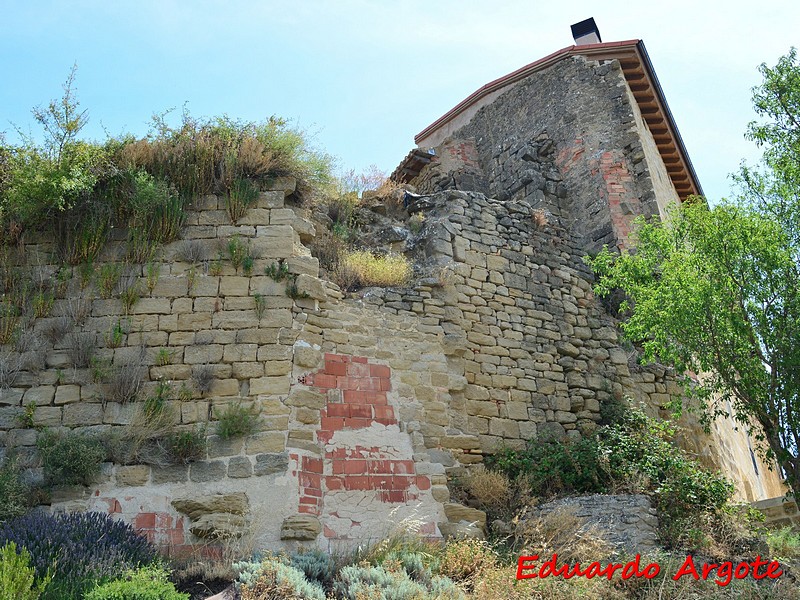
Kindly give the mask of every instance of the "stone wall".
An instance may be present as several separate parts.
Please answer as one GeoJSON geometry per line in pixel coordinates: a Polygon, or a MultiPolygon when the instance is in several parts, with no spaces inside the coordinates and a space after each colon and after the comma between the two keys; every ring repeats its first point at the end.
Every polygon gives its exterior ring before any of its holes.
{"type": "Polygon", "coordinates": [[[660,157],[652,152],[652,137],[642,120],[618,62],[612,61],[603,64],[580,57],[571,57],[528,77],[512,86],[450,130],[445,145],[456,140],[475,140],[480,166],[489,181],[489,190],[475,189],[498,199],[526,200],[534,206],[545,201],[543,192],[547,189],[556,201],[542,206],[561,218],[587,252],[598,251],[604,243],[613,247],[626,245],[633,219],[638,215],[659,214],[659,206],[676,197],[669,181],[662,183],[660,157]],[[542,154],[554,156],[553,170],[541,172],[534,163],[542,154]]]}
{"type": "MultiPolygon", "coordinates": [[[[41,478],[35,447],[39,427],[95,433],[122,433],[141,417],[143,400],[165,386],[178,431],[207,425],[209,446],[206,456],[188,464],[105,464],[100,480],[88,487],[55,490],[52,509],[97,509],[118,515],[178,553],[219,534],[253,533],[259,546],[273,548],[307,542],[328,548],[380,538],[401,521],[414,521],[422,534],[434,537],[453,529],[460,512],[449,503],[448,476],[459,475],[502,445],[518,447],[541,436],[577,438],[597,426],[603,405],[626,396],[657,410],[681,390],[666,368],[638,368],[618,341],[614,322],[591,292],[591,274],[581,260],[584,242],[543,206],[566,206],[546,137],[535,141],[533,167],[545,179],[534,198],[496,200],[477,192],[443,191],[418,199],[409,209],[424,214],[423,228],[406,243],[423,275],[406,289],[368,289],[351,298],[320,277],[318,264],[304,244],[316,234],[306,210],[284,204],[291,187],[264,192],[257,203],[235,226],[229,222],[223,199],[209,195],[198,200],[179,241],[164,248],[158,281],[147,289],[147,266],[130,273],[144,294],[126,315],[119,297],[101,298],[74,273],[48,316],[35,321],[41,369],[24,366],[9,388],[0,391],[0,442],[3,454],[16,453],[32,467],[31,476],[41,478]],[[111,370],[142,363],[145,381],[137,402],[120,403],[109,397],[109,383],[98,383],[91,367],[74,368],[71,361],[73,333],[89,337],[111,370]],[[237,402],[259,414],[258,432],[225,441],[216,434],[216,423],[226,407],[237,402]],[[234,268],[224,251],[233,236],[251,247],[256,258],[250,274],[234,268]],[[73,332],[54,343],[45,342],[47,329],[63,315],[73,323],[73,332]],[[284,263],[296,288],[265,274],[266,266],[284,263]],[[202,260],[195,264],[184,261],[186,240],[201,245],[202,260]],[[118,346],[108,333],[123,322],[127,333],[118,346]],[[207,387],[199,385],[201,371],[211,375],[207,387]]],[[[26,257],[38,257],[42,273],[54,273],[46,244],[30,244],[26,257]]],[[[105,262],[121,254],[122,241],[106,248],[105,262]]],[[[4,360],[19,359],[10,346],[2,348],[4,360]]]]}
{"type": "Polygon", "coordinates": [[[642,554],[656,549],[659,545],[657,513],[648,496],[631,494],[619,495],[596,495],[564,498],[540,505],[531,515],[540,517],[564,511],[586,522],[584,527],[594,529],[600,537],[610,544],[619,555],[628,555],[642,554]]]}

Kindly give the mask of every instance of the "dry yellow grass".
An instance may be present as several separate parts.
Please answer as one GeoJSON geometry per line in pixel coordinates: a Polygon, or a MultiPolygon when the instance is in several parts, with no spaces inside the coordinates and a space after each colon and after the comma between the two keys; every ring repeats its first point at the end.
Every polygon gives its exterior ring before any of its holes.
{"type": "Polygon", "coordinates": [[[345,254],[339,266],[352,277],[359,286],[371,286],[388,287],[405,285],[410,279],[412,274],[412,267],[410,262],[405,256],[395,255],[377,256],[368,251],[353,251],[345,254]]]}

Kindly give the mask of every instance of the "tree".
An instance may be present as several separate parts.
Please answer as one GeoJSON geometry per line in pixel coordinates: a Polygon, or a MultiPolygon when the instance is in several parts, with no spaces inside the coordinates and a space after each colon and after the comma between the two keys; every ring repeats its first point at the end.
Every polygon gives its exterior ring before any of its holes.
{"type": "Polygon", "coordinates": [[[587,259],[598,276],[596,290],[602,297],[619,288],[628,296],[620,307],[625,320],[620,324],[626,337],[642,345],[645,359],[671,363],[682,372],[702,373],[697,390],[710,414],[714,414],[717,399],[730,400],[736,419],[750,428],[756,437],[766,442],[765,455],[776,458],[793,493],[800,497],[800,205],[800,68],[794,49],[773,68],[759,67],[765,81],[752,91],[755,110],[767,121],[750,123],[747,136],[765,149],[759,169],[743,165],[735,179],[740,186],[737,198],[711,206],[698,196],[670,209],[664,222],[639,220],[633,253],[617,255],[605,249],[594,259],[587,259]]]}

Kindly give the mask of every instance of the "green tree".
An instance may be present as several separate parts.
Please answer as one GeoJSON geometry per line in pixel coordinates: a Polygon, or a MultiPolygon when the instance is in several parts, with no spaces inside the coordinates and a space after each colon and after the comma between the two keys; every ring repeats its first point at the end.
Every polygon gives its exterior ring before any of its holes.
{"type": "Polygon", "coordinates": [[[794,49],[773,68],[759,67],[765,81],[753,91],[754,109],[766,121],[750,123],[747,135],[764,149],[763,161],[757,169],[743,165],[735,178],[739,185],[738,197],[711,207],[700,197],[671,208],[665,222],[638,221],[634,253],[614,254],[605,249],[594,260],[586,259],[598,275],[597,293],[603,296],[622,288],[628,298],[620,307],[625,318],[621,326],[627,338],[642,344],[645,359],[671,363],[683,372],[702,373],[697,391],[712,415],[720,405],[711,399],[729,400],[737,420],[748,426],[765,443],[766,456],[776,458],[794,494],[800,492],[800,267],[800,69],[794,49]]]}

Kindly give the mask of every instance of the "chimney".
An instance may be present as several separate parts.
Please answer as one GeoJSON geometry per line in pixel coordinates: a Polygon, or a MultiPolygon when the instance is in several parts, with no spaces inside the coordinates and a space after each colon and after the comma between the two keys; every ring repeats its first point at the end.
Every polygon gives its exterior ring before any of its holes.
{"type": "Polygon", "coordinates": [[[580,46],[581,45],[593,44],[602,42],[598,29],[593,18],[589,18],[571,26],[572,34],[576,45],[580,46]]]}

